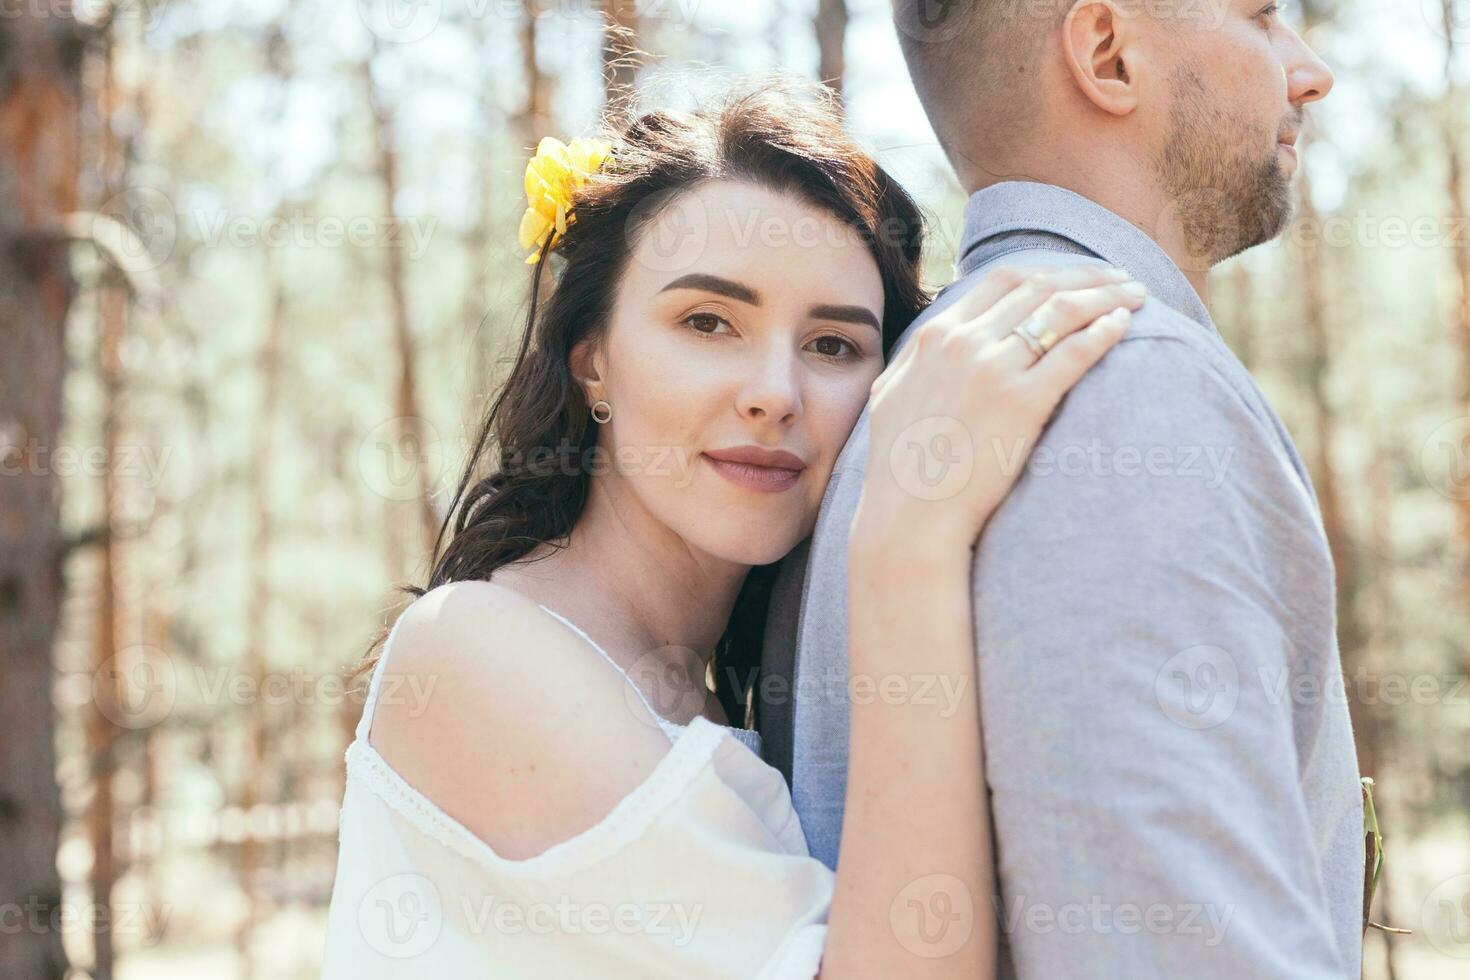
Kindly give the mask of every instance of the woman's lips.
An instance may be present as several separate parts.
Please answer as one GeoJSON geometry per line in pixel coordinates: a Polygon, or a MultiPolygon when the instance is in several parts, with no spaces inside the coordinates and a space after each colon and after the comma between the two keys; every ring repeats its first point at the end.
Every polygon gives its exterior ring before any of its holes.
{"type": "Polygon", "coordinates": [[[702,453],[702,457],[718,473],[728,481],[743,488],[764,492],[781,492],[791,488],[799,481],[803,471],[722,460],[702,453]]]}

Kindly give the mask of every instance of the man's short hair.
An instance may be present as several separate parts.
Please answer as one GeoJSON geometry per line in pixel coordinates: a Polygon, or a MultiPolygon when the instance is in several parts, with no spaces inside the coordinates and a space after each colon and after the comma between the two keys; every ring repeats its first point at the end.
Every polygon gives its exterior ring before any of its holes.
{"type": "Polygon", "coordinates": [[[929,120],[952,163],[962,174],[976,163],[977,150],[982,146],[1004,159],[1007,145],[1026,137],[1041,108],[1042,57],[1047,39],[1074,5],[1075,0],[894,0],[895,25],[910,75],[929,120]]]}

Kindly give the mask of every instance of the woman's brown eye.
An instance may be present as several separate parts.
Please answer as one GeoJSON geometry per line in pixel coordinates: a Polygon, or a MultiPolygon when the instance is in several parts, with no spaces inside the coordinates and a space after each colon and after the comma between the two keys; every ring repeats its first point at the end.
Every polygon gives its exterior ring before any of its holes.
{"type": "Polygon", "coordinates": [[[839,357],[843,355],[848,345],[847,341],[835,336],[820,337],[815,341],[819,353],[826,356],[839,357]],[[822,345],[826,345],[825,349],[822,345]]]}
{"type": "Polygon", "coordinates": [[[687,318],[684,322],[698,332],[705,333],[714,333],[722,322],[722,318],[712,314],[694,314],[687,318]]]}

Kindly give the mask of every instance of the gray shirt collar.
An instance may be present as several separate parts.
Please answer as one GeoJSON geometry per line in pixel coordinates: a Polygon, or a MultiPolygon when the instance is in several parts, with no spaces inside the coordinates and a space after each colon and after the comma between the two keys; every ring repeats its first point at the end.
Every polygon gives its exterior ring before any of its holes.
{"type": "Polygon", "coordinates": [[[956,269],[960,278],[1000,255],[1025,248],[1047,248],[1093,255],[1126,270],[1146,286],[1154,296],[1213,332],[1217,332],[1207,308],[1182,272],[1157,243],[1137,226],[1084,196],[1054,185],[1027,181],[1011,181],[994,184],[971,195],[966,204],[964,233],[956,269]]]}

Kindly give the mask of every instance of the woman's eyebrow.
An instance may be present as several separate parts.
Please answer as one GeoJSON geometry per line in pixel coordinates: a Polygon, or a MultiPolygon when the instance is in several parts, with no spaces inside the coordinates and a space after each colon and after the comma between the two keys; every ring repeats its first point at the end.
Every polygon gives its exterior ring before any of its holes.
{"type": "Polygon", "coordinates": [[[660,292],[676,289],[695,289],[713,292],[750,305],[759,306],[761,302],[760,295],[754,290],[740,283],[710,274],[691,273],[680,277],[665,285],[660,292]]]}
{"type": "MultiPolygon", "coordinates": [[[[755,290],[741,283],[711,274],[691,273],[679,277],[662,287],[661,292],[679,289],[694,289],[716,293],[753,306],[761,306],[761,297],[755,290]]],[[[881,332],[882,328],[877,316],[870,309],[855,305],[819,304],[809,309],[809,315],[814,319],[866,324],[881,332]]]]}
{"type": "Polygon", "coordinates": [[[812,317],[817,319],[866,324],[870,325],[881,333],[882,327],[876,315],[870,310],[864,307],[849,305],[834,305],[824,304],[812,307],[809,312],[812,317]]]}

